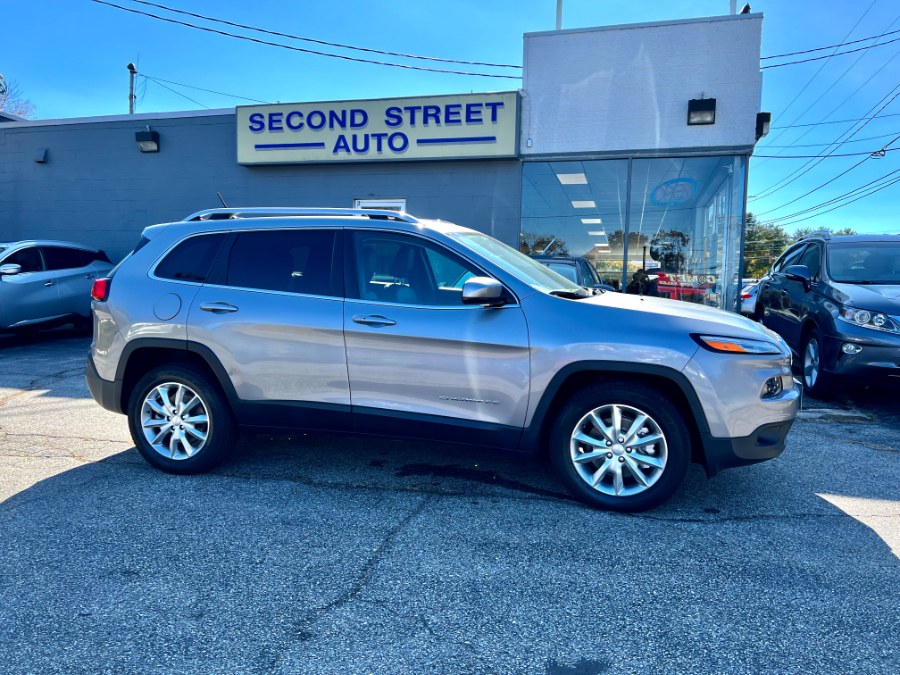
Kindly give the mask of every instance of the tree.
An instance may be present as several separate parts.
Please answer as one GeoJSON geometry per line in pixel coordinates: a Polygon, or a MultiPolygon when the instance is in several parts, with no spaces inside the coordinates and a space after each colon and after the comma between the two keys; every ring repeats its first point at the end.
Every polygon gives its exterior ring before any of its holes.
{"type": "Polygon", "coordinates": [[[759,223],[752,213],[747,213],[746,218],[744,250],[744,274],[749,277],[758,278],[764,274],[781,253],[793,240],[783,226],[771,223],[767,224],[759,223]]]}
{"type": "Polygon", "coordinates": [[[687,251],[690,238],[687,234],[677,230],[670,230],[656,234],[650,243],[650,254],[653,260],[659,261],[661,270],[674,273],[680,273],[684,271],[687,251]]]}
{"type": "Polygon", "coordinates": [[[566,242],[550,234],[543,234],[531,232],[521,233],[519,250],[528,255],[551,255],[568,256],[569,252],[566,242]]]}
{"type": "MultiPolygon", "coordinates": [[[[623,250],[625,238],[623,230],[616,230],[607,234],[607,240],[611,249],[616,250],[623,250]]],[[[647,235],[634,232],[630,232],[628,238],[629,249],[633,250],[636,247],[642,247],[648,244],[649,240],[647,235]]]]}
{"type": "Polygon", "coordinates": [[[11,81],[4,86],[0,76],[0,111],[10,113],[25,118],[29,118],[33,117],[37,107],[29,100],[23,97],[19,86],[17,82],[11,81]]]}

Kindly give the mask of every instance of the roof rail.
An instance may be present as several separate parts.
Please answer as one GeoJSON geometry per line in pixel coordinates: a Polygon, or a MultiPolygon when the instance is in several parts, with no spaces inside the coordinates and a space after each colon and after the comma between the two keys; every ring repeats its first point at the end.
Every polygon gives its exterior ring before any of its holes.
{"type": "Polygon", "coordinates": [[[813,232],[803,236],[797,241],[802,241],[816,237],[820,237],[826,240],[830,240],[833,236],[831,231],[826,230],[819,231],[813,232]]]}
{"type": "Polygon", "coordinates": [[[270,217],[299,217],[332,216],[346,216],[365,217],[378,220],[393,220],[411,223],[420,223],[418,219],[404,212],[385,210],[333,208],[268,207],[249,207],[247,208],[220,208],[203,210],[192,214],[184,218],[185,222],[191,221],[270,217]]]}

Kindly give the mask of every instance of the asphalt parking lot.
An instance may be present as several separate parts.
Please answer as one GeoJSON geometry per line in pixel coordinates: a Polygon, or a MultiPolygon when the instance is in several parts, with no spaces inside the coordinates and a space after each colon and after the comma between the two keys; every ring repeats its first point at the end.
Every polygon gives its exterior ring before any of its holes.
{"type": "Polygon", "coordinates": [[[590,510],[570,500],[543,462],[445,445],[327,436],[244,438],[235,457],[211,475],[178,478],[150,469],[131,445],[125,418],[100,409],[89,396],[82,374],[89,338],[59,329],[26,341],[0,336],[0,670],[7,673],[260,672],[722,673],[755,672],[900,673],[900,396],[882,391],[856,391],[829,405],[809,400],[780,459],[723,473],[710,481],[696,466],[674,501],[648,514],[620,515],[590,510]]]}

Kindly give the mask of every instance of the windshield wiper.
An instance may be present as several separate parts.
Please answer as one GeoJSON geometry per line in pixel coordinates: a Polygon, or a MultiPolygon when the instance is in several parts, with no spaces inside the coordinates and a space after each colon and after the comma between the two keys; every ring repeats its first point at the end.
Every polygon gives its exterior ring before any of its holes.
{"type": "Polygon", "coordinates": [[[587,291],[583,290],[577,291],[559,290],[549,291],[550,295],[561,297],[568,299],[583,299],[591,296],[587,291]]]}

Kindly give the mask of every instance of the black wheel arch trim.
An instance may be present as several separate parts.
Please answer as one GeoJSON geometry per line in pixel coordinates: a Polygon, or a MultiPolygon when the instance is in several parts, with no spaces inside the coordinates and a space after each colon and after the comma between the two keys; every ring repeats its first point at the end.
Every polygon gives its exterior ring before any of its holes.
{"type": "MultiPolygon", "coordinates": [[[[233,409],[237,408],[239,400],[226,370],[212,350],[204,345],[188,340],[165,338],[136,338],[129,341],[124,348],[118,364],[115,380],[121,395],[123,392],[125,374],[134,352],[143,349],[171,349],[182,353],[186,351],[198,355],[206,364],[212,372],[233,409]]],[[[126,409],[128,405],[122,402],[122,410],[126,409]]]]}
{"type": "Polygon", "coordinates": [[[674,385],[683,395],[689,406],[699,434],[701,438],[710,437],[710,432],[706,416],[696,392],[687,377],[673,368],[649,364],[622,363],[605,361],[585,361],[569,364],[556,373],[543,394],[533,416],[531,423],[524,431],[522,439],[522,450],[538,451],[542,432],[547,420],[547,416],[565,382],[575,375],[591,373],[629,376],[634,374],[664,379],[674,385]]]}

